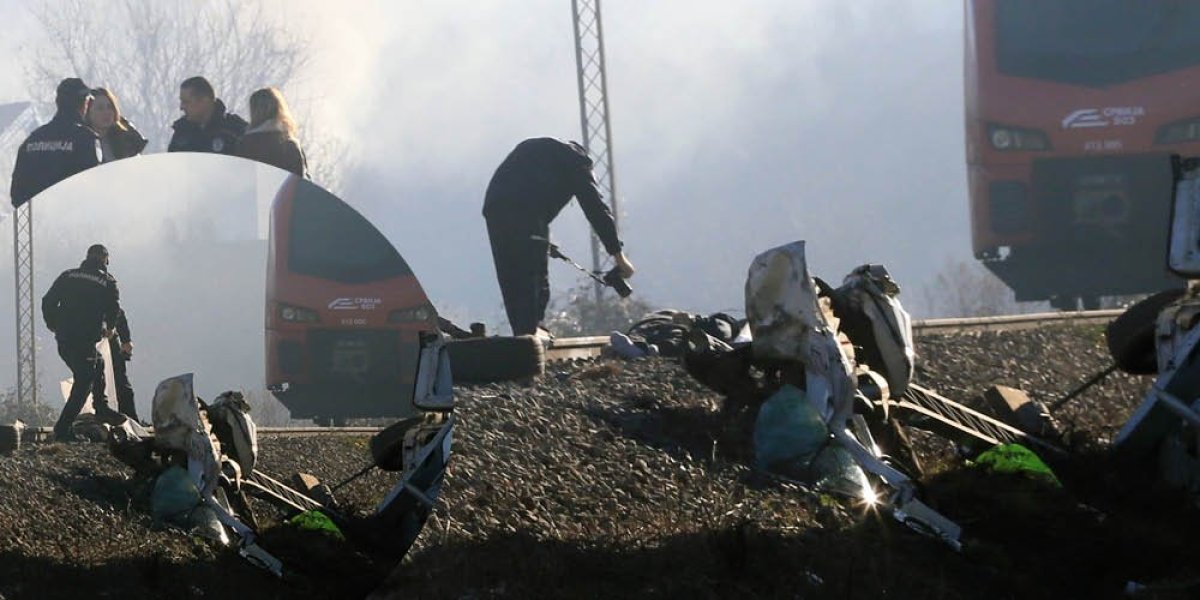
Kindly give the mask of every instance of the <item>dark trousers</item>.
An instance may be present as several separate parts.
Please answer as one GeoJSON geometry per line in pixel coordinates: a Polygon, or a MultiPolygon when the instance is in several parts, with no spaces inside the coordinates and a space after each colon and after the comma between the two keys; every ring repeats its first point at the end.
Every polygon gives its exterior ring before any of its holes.
{"type": "Polygon", "coordinates": [[[72,372],[73,382],[67,401],[54,427],[55,436],[68,435],[72,424],[80,412],[94,383],[98,373],[102,373],[104,368],[103,360],[94,342],[83,339],[57,339],[58,353],[72,372]]]}
{"type": "MultiPolygon", "coordinates": [[[[127,374],[127,362],[122,353],[117,337],[109,337],[110,354],[112,358],[117,400],[117,411],[134,420],[138,420],[134,398],[134,391],[127,374]]],[[[100,368],[96,374],[92,389],[93,406],[98,413],[108,408],[106,375],[103,368],[100,368]]]]}
{"type": "Polygon", "coordinates": [[[533,335],[543,319],[550,295],[548,272],[548,244],[544,241],[533,240],[530,236],[549,237],[546,228],[532,227],[526,223],[511,223],[503,219],[489,218],[486,223],[499,285],[510,325],[514,335],[533,335]]]}

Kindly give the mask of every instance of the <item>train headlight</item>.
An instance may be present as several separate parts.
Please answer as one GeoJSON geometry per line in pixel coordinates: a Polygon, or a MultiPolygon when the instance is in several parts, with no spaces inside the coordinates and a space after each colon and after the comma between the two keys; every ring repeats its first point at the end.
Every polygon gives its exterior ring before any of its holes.
{"type": "Polygon", "coordinates": [[[988,126],[988,137],[993,148],[1002,151],[1044,151],[1050,149],[1049,140],[1043,132],[1035,130],[993,124],[988,126]]]}
{"type": "Polygon", "coordinates": [[[389,313],[388,318],[388,323],[403,323],[426,322],[435,314],[432,307],[426,306],[412,308],[395,310],[389,313]]]}
{"type": "Polygon", "coordinates": [[[991,136],[992,144],[995,149],[1006,150],[1010,148],[1012,144],[1012,136],[1008,130],[1000,129],[992,131],[991,136]]]}
{"type": "Polygon", "coordinates": [[[1160,127],[1156,134],[1155,141],[1156,144],[1171,144],[1189,142],[1194,142],[1200,139],[1200,117],[1168,124],[1160,127]]]}
{"type": "Polygon", "coordinates": [[[1050,149],[1050,140],[1046,138],[1046,134],[1035,130],[1023,130],[1019,127],[1011,127],[1007,125],[988,125],[988,135],[992,148],[1003,151],[1015,151],[1036,152],[1050,149]]]}
{"type": "Polygon", "coordinates": [[[316,312],[310,309],[283,304],[279,305],[279,317],[288,322],[313,323],[318,322],[319,318],[316,312]]]}

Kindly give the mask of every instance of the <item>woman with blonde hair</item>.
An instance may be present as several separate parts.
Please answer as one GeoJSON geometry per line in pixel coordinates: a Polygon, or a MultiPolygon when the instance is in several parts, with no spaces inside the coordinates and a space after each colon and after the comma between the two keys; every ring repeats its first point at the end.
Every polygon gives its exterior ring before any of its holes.
{"type": "Polygon", "coordinates": [[[238,143],[235,155],[272,165],[307,178],[306,160],[296,137],[296,126],[283,96],[276,88],[268,87],[256,91],[249,97],[250,115],[250,126],[238,143]]]}
{"type": "Polygon", "coordinates": [[[105,88],[97,88],[92,91],[94,99],[86,115],[87,125],[100,137],[103,163],[134,156],[140,154],[147,144],[147,140],[121,115],[120,106],[114,94],[105,88]]]}

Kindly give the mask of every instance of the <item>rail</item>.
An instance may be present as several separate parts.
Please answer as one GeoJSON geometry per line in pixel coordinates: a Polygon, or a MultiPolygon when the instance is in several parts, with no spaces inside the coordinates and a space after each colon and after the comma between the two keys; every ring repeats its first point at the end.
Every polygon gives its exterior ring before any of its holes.
{"type": "MultiPolygon", "coordinates": [[[[361,426],[331,427],[321,427],[310,426],[306,427],[257,427],[258,436],[273,437],[300,437],[323,436],[369,436],[382,431],[383,427],[361,426]]],[[[53,438],[53,427],[30,427],[24,429],[21,434],[22,443],[48,442],[53,438]]],[[[148,427],[148,431],[153,434],[153,427],[148,427]]]]}
{"type": "MultiPolygon", "coordinates": [[[[1082,325],[1105,324],[1119,316],[1123,310],[1110,310],[1036,313],[983,317],[927,319],[913,321],[914,336],[939,335],[993,331],[1009,331],[1038,328],[1047,325],[1082,325]]],[[[610,340],[604,336],[558,338],[546,352],[546,361],[551,362],[591,359],[600,356],[610,340]]]]}
{"type": "Polygon", "coordinates": [[[921,335],[992,331],[1007,331],[1038,328],[1044,325],[1077,325],[1106,324],[1121,314],[1123,309],[1106,310],[1038,313],[984,317],[931,319],[919,320],[913,322],[914,334],[921,335]]]}
{"type": "MultiPolygon", "coordinates": [[[[1047,325],[1095,325],[1108,323],[1124,311],[1109,310],[1039,313],[985,317],[929,319],[913,321],[913,327],[915,336],[958,334],[991,331],[1008,331],[1038,328],[1047,325]]],[[[600,356],[610,340],[605,336],[558,338],[546,352],[546,361],[551,362],[589,360],[600,356]]],[[[381,427],[259,427],[258,432],[262,436],[300,437],[324,435],[351,436],[367,436],[379,432],[381,427]]],[[[49,440],[53,434],[50,427],[26,428],[22,435],[22,441],[35,442],[49,440]]],[[[913,403],[914,407],[919,407],[923,403],[913,403]]]]}

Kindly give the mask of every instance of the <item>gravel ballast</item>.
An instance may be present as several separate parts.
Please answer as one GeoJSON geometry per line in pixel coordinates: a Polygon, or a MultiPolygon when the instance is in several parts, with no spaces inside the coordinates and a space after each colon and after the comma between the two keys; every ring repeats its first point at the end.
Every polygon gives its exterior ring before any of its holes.
{"type": "MultiPolygon", "coordinates": [[[[264,535],[263,546],[303,572],[279,582],[226,551],[152,521],[144,491],[101,444],[30,445],[0,459],[0,598],[151,597],[405,598],[584,597],[1024,598],[1117,596],[1127,580],[1150,581],[1188,575],[1175,562],[1158,566],[1143,558],[1197,530],[1190,513],[1161,525],[1122,517],[1120,503],[1080,508],[1081,499],[980,474],[965,467],[947,444],[917,436],[920,450],[941,466],[923,494],[951,518],[958,517],[972,543],[962,555],[902,528],[885,514],[753,474],[744,420],[726,423],[719,412],[721,397],[699,386],[672,360],[551,365],[538,383],[459,387],[453,456],[440,502],[413,549],[399,566],[345,547],[326,547],[306,557],[303,540],[264,535]],[[1052,516],[1064,549],[1020,526],[996,527],[995,514],[1032,525],[1052,516]],[[1093,547],[1129,547],[1118,555],[1089,553],[1070,537],[1088,535],[1093,547]],[[1021,500],[992,498],[999,490],[1018,490],[1021,500]],[[1133,522],[1133,533],[1115,531],[1133,522]],[[988,505],[1003,500],[1006,510],[988,505]]],[[[1026,331],[928,337],[918,340],[919,382],[957,400],[967,400],[995,382],[1020,388],[1049,403],[1107,364],[1100,327],[1060,327],[1026,331]]],[[[369,462],[365,437],[261,438],[260,468],[281,478],[302,470],[335,484],[369,462]]],[[[1057,415],[1077,439],[1104,442],[1122,424],[1151,380],[1115,374],[1068,405],[1057,415]]],[[[338,491],[337,498],[353,512],[368,512],[388,489],[395,475],[373,472],[338,491]]]]}

